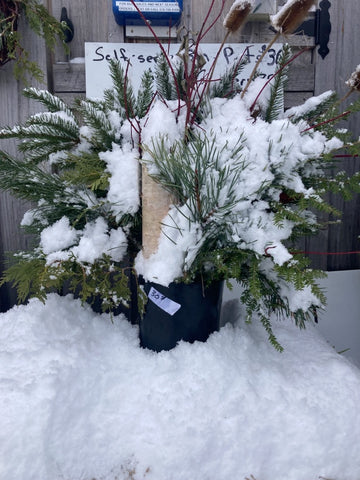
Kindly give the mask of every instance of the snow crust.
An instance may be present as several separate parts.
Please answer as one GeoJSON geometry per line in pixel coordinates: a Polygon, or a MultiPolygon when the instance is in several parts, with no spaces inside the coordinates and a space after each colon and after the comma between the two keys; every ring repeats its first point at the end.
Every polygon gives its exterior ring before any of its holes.
{"type": "Polygon", "coordinates": [[[180,343],[174,350],[157,354],[139,347],[137,329],[121,317],[116,317],[113,324],[107,315],[97,315],[70,297],[63,298],[51,294],[44,305],[35,299],[0,316],[0,478],[10,480],[187,480],[241,480],[252,475],[258,480],[316,480],[320,477],[336,480],[358,480],[360,476],[359,442],[360,434],[360,370],[339,355],[320,336],[312,326],[301,332],[289,321],[275,322],[274,330],[285,351],[281,355],[271,347],[262,326],[245,324],[239,317],[240,309],[236,301],[225,305],[233,324],[229,323],[203,343],[180,343]]]}

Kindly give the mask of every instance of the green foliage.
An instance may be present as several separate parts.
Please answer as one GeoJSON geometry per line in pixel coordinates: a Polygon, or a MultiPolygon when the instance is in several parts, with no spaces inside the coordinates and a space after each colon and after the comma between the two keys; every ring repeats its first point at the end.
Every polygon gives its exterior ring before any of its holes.
{"type": "Polygon", "coordinates": [[[75,120],[74,113],[72,109],[62,100],[58,97],[52,94],[48,91],[39,89],[32,87],[23,89],[23,95],[27,98],[34,100],[45,106],[48,111],[52,113],[60,112],[64,112],[65,115],[75,120]]]}
{"type": "Polygon", "coordinates": [[[23,162],[12,157],[5,152],[0,151],[0,188],[10,191],[19,198],[37,202],[45,197],[49,202],[53,202],[56,196],[63,196],[66,188],[57,175],[48,173],[34,164],[23,162]]]}
{"type": "Polygon", "coordinates": [[[164,54],[160,54],[157,60],[155,68],[155,79],[157,91],[164,99],[169,100],[173,100],[177,98],[176,91],[174,84],[174,80],[171,74],[167,59],[164,54]]]}
{"type": "Polygon", "coordinates": [[[221,75],[219,81],[213,83],[210,94],[212,98],[216,97],[223,98],[230,98],[236,95],[240,90],[236,83],[236,79],[241,73],[243,69],[247,62],[246,59],[241,59],[240,61],[236,62],[227,69],[226,69],[225,73],[221,75]]]}
{"type": "Polygon", "coordinates": [[[127,76],[126,72],[116,60],[113,59],[109,62],[110,74],[113,84],[113,88],[105,91],[104,95],[106,106],[119,112],[123,112],[124,118],[133,118],[136,114],[135,106],[136,102],[135,96],[131,85],[127,76]]]}
{"type": "Polygon", "coordinates": [[[153,85],[154,79],[152,73],[149,71],[145,71],[142,77],[140,86],[136,102],[136,114],[139,118],[143,118],[147,112],[150,105],[153,99],[154,94],[153,89],[153,85]]]}
{"type": "Polygon", "coordinates": [[[118,143],[118,140],[116,130],[112,124],[110,119],[106,111],[102,111],[102,109],[92,101],[88,100],[82,100],[78,102],[78,109],[87,125],[90,127],[91,131],[87,138],[95,150],[106,149],[104,150],[112,148],[112,143],[118,143]]]}
{"type": "Polygon", "coordinates": [[[54,50],[57,38],[61,41],[66,51],[67,48],[64,42],[64,31],[66,27],[60,22],[56,20],[38,0],[0,0],[0,64],[3,64],[10,60],[15,60],[14,69],[14,74],[17,79],[27,83],[27,75],[40,81],[43,79],[43,73],[38,64],[30,59],[30,54],[24,44],[21,34],[17,29],[19,17],[24,16],[30,28],[35,34],[44,39],[46,46],[52,50],[54,50]]]}
{"type": "Polygon", "coordinates": [[[92,191],[97,192],[101,195],[100,191],[106,192],[108,188],[110,174],[106,170],[106,165],[104,161],[99,158],[99,155],[93,152],[90,153],[86,152],[80,152],[77,154],[69,153],[62,165],[62,178],[71,185],[84,186],[92,191]]]}
{"type": "Polygon", "coordinates": [[[39,254],[35,257],[26,254],[18,255],[17,262],[9,266],[0,281],[0,286],[7,282],[11,282],[16,289],[19,301],[23,302],[30,297],[35,297],[44,302],[48,292],[61,292],[65,286],[70,291],[76,293],[83,303],[87,302],[91,304],[100,299],[102,312],[110,312],[116,309],[121,302],[126,305],[130,296],[129,281],[125,268],[113,263],[109,257],[105,256],[92,264],[81,264],[71,259],[47,265],[45,256],[39,254]]]}
{"type": "Polygon", "coordinates": [[[66,104],[56,97],[48,92],[32,88],[25,91],[25,95],[38,101],[50,109],[50,111],[30,116],[23,126],[7,127],[0,131],[0,139],[12,138],[21,140],[18,146],[19,151],[24,153],[29,161],[39,163],[49,158],[50,155],[58,152],[72,150],[80,141],[80,129],[73,112],[66,104]]]}
{"type": "Polygon", "coordinates": [[[17,292],[18,300],[21,304],[30,297],[34,297],[38,298],[43,302],[46,298],[46,291],[43,287],[43,275],[45,267],[45,261],[39,258],[23,257],[18,256],[15,263],[7,268],[0,281],[0,286],[8,282],[12,283],[17,292]]]}

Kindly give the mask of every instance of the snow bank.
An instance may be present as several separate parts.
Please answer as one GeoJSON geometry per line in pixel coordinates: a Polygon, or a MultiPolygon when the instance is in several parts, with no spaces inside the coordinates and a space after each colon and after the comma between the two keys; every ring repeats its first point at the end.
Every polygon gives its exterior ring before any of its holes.
{"type": "MultiPolygon", "coordinates": [[[[51,295],[45,305],[36,300],[0,315],[0,478],[8,480],[192,480],[241,480],[252,474],[258,480],[315,480],[320,476],[335,480],[358,480],[360,476],[359,440],[360,436],[360,371],[337,353],[319,336],[313,327],[301,332],[288,321],[275,323],[275,333],[286,351],[280,355],[269,344],[262,326],[247,325],[240,321],[225,326],[205,343],[190,344],[182,343],[174,350],[158,354],[139,348],[136,328],[122,318],[116,318],[113,325],[107,315],[98,316],[72,299],[51,295]]],[[[234,317],[238,316],[238,303],[226,305],[234,317]]]]}

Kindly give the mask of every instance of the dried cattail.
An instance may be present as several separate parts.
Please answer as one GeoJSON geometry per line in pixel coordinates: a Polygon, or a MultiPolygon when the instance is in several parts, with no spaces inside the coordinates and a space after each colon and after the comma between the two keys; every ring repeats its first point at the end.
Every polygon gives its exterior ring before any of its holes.
{"type": "Polygon", "coordinates": [[[280,33],[285,35],[293,33],[296,29],[305,19],[310,9],[315,3],[316,0],[288,0],[288,2],[281,8],[277,14],[270,17],[271,23],[275,30],[280,33]]]}
{"type": "Polygon", "coordinates": [[[253,0],[236,0],[233,4],[225,18],[223,24],[224,26],[229,32],[234,33],[243,25],[246,19],[252,10],[253,8],[253,0]]]}
{"type": "Polygon", "coordinates": [[[352,90],[350,91],[356,91],[360,92],[360,65],[358,65],[355,70],[351,75],[349,79],[345,82],[347,86],[352,90]]]}

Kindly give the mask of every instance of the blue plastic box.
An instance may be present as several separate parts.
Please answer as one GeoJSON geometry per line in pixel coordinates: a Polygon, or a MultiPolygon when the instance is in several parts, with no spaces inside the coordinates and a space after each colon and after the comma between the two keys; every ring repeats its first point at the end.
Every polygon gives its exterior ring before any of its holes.
{"type": "MultiPolygon", "coordinates": [[[[150,1],[146,0],[136,0],[136,4],[146,18],[152,25],[159,26],[172,26],[177,24],[181,17],[183,6],[183,0],[154,0],[150,1]]],[[[140,15],[130,0],[113,0],[113,11],[116,21],[120,25],[144,25],[144,22],[140,15]]]]}

